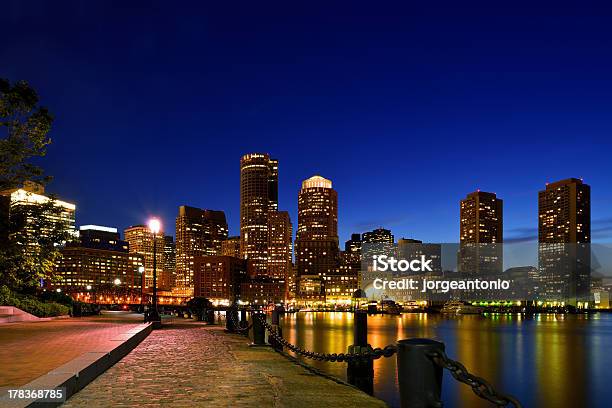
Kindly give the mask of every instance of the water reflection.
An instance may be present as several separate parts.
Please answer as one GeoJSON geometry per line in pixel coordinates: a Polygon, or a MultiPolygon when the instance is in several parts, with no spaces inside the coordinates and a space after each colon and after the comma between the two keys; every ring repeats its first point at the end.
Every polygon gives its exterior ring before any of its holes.
{"type": "MultiPolygon", "coordinates": [[[[439,315],[415,314],[404,314],[400,316],[376,315],[368,317],[368,341],[374,347],[383,347],[401,338],[420,337],[431,338],[445,342],[447,354],[465,364],[470,371],[489,380],[493,385],[516,396],[526,407],[535,406],[569,407],[584,406],[606,406],[612,395],[612,387],[608,385],[611,376],[608,371],[612,358],[607,349],[612,342],[612,316],[607,314],[587,315],[537,315],[531,318],[515,315],[498,314],[483,316],[464,315],[450,318],[439,315]]],[[[291,342],[309,350],[328,353],[346,352],[352,341],[352,315],[348,313],[307,312],[286,315],[283,321],[283,333],[291,342]]],[[[382,358],[374,362],[374,394],[394,406],[399,406],[398,397],[395,358],[382,358]]],[[[468,386],[456,382],[449,374],[445,373],[443,391],[444,406],[459,407],[491,407],[489,403],[476,397],[468,386]]],[[[346,379],[346,364],[307,360],[308,363],[335,376],[346,379]]]]}

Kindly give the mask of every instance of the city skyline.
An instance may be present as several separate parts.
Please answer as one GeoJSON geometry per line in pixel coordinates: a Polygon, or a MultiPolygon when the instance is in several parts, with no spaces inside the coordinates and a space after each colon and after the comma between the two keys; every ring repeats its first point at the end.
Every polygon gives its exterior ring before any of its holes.
{"type": "Polygon", "coordinates": [[[476,189],[494,192],[505,200],[505,240],[537,235],[537,193],[546,182],[581,176],[592,186],[593,240],[612,240],[612,186],[608,166],[612,127],[607,106],[612,84],[608,79],[612,63],[609,48],[608,10],[523,8],[509,16],[488,4],[441,13],[427,5],[388,5],[376,12],[353,3],[349,12],[334,5],[310,6],[309,13],[285,13],[272,7],[248,5],[236,10],[224,5],[195,6],[190,12],[166,5],[143,9],[135,6],[117,13],[104,3],[90,9],[41,3],[35,10],[17,2],[9,2],[0,30],[11,41],[0,49],[0,70],[9,81],[26,80],[40,93],[41,101],[56,118],[50,134],[54,141],[41,164],[56,179],[47,188],[66,200],[79,203],[78,224],[112,224],[120,229],[143,222],[152,214],[161,217],[169,231],[179,205],[225,210],[232,236],[239,233],[238,159],[245,152],[266,151],[279,160],[279,206],[297,220],[297,195],[301,180],[317,173],[333,180],[339,195],[339,236],[342,243],[353,233],[383,226],[398,235],[430,242],[457,242],[458,200],[476,189]]]}

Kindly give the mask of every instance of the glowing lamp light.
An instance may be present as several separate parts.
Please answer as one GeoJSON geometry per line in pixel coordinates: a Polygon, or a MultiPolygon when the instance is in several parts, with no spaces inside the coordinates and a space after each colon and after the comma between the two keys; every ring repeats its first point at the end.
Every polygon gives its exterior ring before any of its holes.
{"type": "Polygon", "coordinates": [[[87,290],[91,290],[92,288],[92,286],[91,285],[87,285],[86,288],[87,290]]]}
{"type": "Polygon", "coordinates": [[[143,273],[145,269],[144,266],[139,266],[138,271],[139,273],[143,273]]]}
{"type": "Polygon", "coordinates": [[[58,287],[56,290],[57,293],[60,293],[61,291],[60,287],[59,289],[58,287]]]}
{"type": "Polygon", "coordinates": [[[115,286],[116,285],[120,285],[121,284],[121,280],[118,278],[117,277],[114,281],[115,286]]]}
{"type": "Polygon", "coordinates": [[[148,225],[150,230],[153,234],[158,234],[161,229],[161,223],[159,219],[155,218],[154,218],[150,220],[149,221],[148,225]]]}

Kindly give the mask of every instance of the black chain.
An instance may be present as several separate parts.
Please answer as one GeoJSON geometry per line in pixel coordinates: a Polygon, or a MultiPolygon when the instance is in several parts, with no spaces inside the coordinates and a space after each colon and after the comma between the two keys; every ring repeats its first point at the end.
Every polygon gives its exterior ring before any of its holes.
{"type": "Polygon", "coordinates": [[[273,338],[288,349],[296,353],[305,357],[320,361],[335,362],[345,362],[363,359],[378,359],[382,357],[392,357],[397,351],[397,347],[394,345],[389,345],[381,349],[382,348],[367,349],[360,353],[320,353],[304,350],[290,343],[281,336],[274,327],[267,323],[264,316],[256,313],[255,315],[273,338]]]}
{"type": "Polygon", "coordinates": [[[512,404],[517,408],[521,408],[522,406],[517,399],[507,394],[496,391],[489,382],[482,378],[469,373],[465,366],[459,362],[451,359],[442,351],[435,351],[428,354],[428,357],[437,365],[442,368],[448,369],[455,379],[470,386],[475,394],[481,398],[485,399],[499,406],[505,406],[512,404]]]}
{"type": "Polygon", "coordinates": [[[233,313],[232,313],[228,310],[226,313],[226,319],[228,315],[234,327],[234,330],[241,333],[246,333],[251,329],[253,325],[252,323],[245,327],[241,328],[240,328],[238,323],[235,319],[233,313]]]}

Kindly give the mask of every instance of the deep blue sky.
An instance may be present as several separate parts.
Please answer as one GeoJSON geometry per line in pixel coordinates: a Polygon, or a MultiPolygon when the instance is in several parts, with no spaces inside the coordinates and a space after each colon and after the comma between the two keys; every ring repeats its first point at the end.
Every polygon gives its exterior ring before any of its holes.
{"type": "Polygon", "coordinates": [[[54,142],[42,164],[55,179],[47,189],[77,204],[77,223],[123,227],[144,222],[150,214],[159,214],[172,235],[178,206],[183,204],[226,211],[232,235],[239,232],[239,157],[253,151],[269,152],[280,161],[280,207],[289,211],[297,227],[297,194],[302,180],[316,173],[331,179],[339,194],[339,226],[342,242],[352,233],[380,226],[391,228],[396,235],[436,242],[457,242],[459,233],[459,200],[475,188],[496,192],[505,202],[505,238],[531,236],[537,226],[537,192],[547,181],[579,176],[592,186],[592,210],[594,237],[604,241],[612,239],[612,39],[611,10],[555,7],[490,8],[495,2],[448,7],[424,8],[422,2],[387,3],[275,2],[164,2],[127,6],[122,2],[60,2],[5,1],[0,12],[0,77],[29,80],[56,118],[52,132],[54,142]]]}

